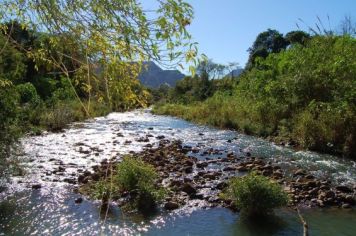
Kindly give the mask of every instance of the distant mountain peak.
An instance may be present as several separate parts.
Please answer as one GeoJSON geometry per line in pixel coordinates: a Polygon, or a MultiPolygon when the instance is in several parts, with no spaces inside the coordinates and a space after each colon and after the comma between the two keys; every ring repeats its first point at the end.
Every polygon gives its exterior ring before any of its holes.
{"type": "Polygon", "coordinates": [[[158,88],[160,85],[167,84],[172,87],[175,86],[176,82],[182,79],[186,76],[177,70],[164,70],[158,66],[155,62],[151,61],[145,61],[147,62],[143,62],[143,68],[141,73],[138,78],[141,82],[144,85],[148,87],[154,88],[158,88]]]}

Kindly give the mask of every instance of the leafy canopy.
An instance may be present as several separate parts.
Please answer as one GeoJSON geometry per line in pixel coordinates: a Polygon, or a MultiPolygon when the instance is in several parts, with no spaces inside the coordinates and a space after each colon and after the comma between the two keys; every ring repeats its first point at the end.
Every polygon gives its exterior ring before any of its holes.
{"type": "MultiPolygon", "coordinates": [[[[104,81],[103,87],[106,92],[106,98],[110,103],[117,98],[117,93],[121,91],[127,91],[126,97],[134,101],[138,99],[135,95],[135,91],[127,90],[125,84],[130,84],[137,76],[141,68],[141,62],[149,60],[158,61],[162,65],[180,65],[183,61],[196,63],[197,45],[191,42],[191,36],[186,29],[193,17],[193,8],[183,0],[159,0],[153,9],[145,10],[139,0],[116,1],[102,0],[76,0],[70,1],[62,0],[54,1],[40,0],[36,1],[28,0],[5,0],[0,2],[1,29],[8,36],[6,40],[17,44],[18,48],[26,51],[28,57],[35,62],[37,69],[42,66],[62,74],[67,78],[72,77],[73,73],[79,76],[82,89],[90,99],[96,77],[104,81]],[[17,40],[19,33],[11,34],[15,24],[4,24],[15,20],[19,21],[22,29],[30,29],[37,32],[41,32],[44,39],[39,41],[35,48],[26,47],[17,40]],[[96,72],[100,72],[100,76],[95,76],[96,72]]],[[[3,78],[0,83],[5,83],[3,78]]],[[[193,67],[189,68],[193,71],[193,67]]]]}

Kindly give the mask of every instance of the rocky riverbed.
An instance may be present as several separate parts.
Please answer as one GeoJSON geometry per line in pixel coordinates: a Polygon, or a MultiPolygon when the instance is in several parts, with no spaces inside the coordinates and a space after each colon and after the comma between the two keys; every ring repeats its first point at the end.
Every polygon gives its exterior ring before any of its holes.
{"type": "MultiPolygon", "coordinates": [[[[220,206],[226,207],[234,209],[232,201],[222,199],[218,196],[227,185],[230,178],[236,176],[241,176],[245,174],[249,171],[254,171],[260,174],[268,177],[281,184],[290,197],[290,206],[309,207],[316,207],[335,206],[343,208],[351,208],[355,203],[356,186],[351,186],[341,185],[333,186],[330,180],[316,177],[307,171],[302,169],[297,169],[293,171],[284,169],[276,163],[256,157],[252,157],[250,153],[241,153],[237,155],[233,152],[226,152],[225,157],[221,157],[214,159],[208,157],[209,155],[221,153],[221,151],[213,148],[205,148],[203,151],[196,147],[183,145],[181,140],[176,140],[173,141],[165,139],[163,135],[155,137],[160,140],[157,148],[152,148],[152,145],[146,145],[143,151],[136,153],[131,153],[135,158],[139,158],[152,165],[153,165],[159,175],[158,185],[168,190],[168,196],[163,203],[163,207],[168,210],[173,210],[187,204],[194,204],[204,208],[220,206]],[[200,152],[206,158],[202,160],[188,154],[200,152]],[[195,200],[200,200],[199,203],[195,200]]],[[[112,161],[105,160],[92,168],[92,172],[88,171],[78,176],[79,185],[83,185],[97,181],[104,180],[108,177],[108,170],[115,170],[117,162],[114,157],[112,161]]],[[[122,198],[127,200],[127,193],[125,193],[121,199],[112,199],[122,205],[122,198]]],[[[148,134],[146,138],[141,138],[140,142],[148,142],[148,137],[154,137],[148,134]]]]}

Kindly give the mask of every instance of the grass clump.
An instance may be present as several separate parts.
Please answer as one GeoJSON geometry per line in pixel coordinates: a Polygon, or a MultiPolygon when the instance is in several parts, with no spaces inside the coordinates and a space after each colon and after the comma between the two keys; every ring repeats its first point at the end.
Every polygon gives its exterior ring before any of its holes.
{"type": "Polygon", "coordinates": [[[94,198],[103,200],[103,204],[107,204],[109,198],[113,200],[120,200],[125,210],[131,210],[135,209],[144,214],[150,214],[154,212],[158,202],[165,196],[165,191],[157,185],[157,178],[158,176],[153,166],[144,162],[140,159],[129,156],[125,156],[122,161],[113,168],[112,176],[110,175],[106,178],[102,178],[98,181],[89,183],[81,187],[81,192],[94,198]]]}
{"type": "Polygon", "coordinates": [[[120,191],[129,192],[132,201],[135,207],[140,211],[144,213],[148,213],[156,207],[156,203],[163,198],[164,194],[163,190],[157,186],[157,174],[153,166],[150,165],[139,159],[127,156],[123,160],[117,167],[117,174],[115,177],[115,182],[118,184],[120,191]]]}
{"type": "Polygon", "coordinates": [[[273,182],[266,177],[257,174],[252,172],[247,175],[243,177],[238,177],[231,179],[226,194],[225,194],[227,198],[231,199],[238,209],[240,209],[243,214],[248,217],[263,216],[267,215],[273,212],[274,208],[286,206],[288,202],[288,197],[279,184],[273,182]]]}

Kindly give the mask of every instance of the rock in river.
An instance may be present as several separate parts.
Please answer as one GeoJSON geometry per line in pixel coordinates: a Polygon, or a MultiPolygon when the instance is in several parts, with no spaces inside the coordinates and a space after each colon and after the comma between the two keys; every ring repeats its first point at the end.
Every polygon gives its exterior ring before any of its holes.
{"type": "Polygon", "coordinates": [[[347,193],[351,193],[354,191],[350,190],[352,189],[346,186],[340,185],[341,186],[337,186],[336,189],[337,190],[341,192],[347,193]]]}
{"type": "Polygon", "coordinates": [[[196,189],[193,185],[189,183],[185,183],[181,189],[181,190],[189,195],[193,195],[196,194],[196,189]]]}
{"type": "Polygon", "coordinates": [[[39,189],[43,186],[41,184],[37,183],[38,184],[33,184],[32,187],[32,189],[39,189]]]}
{"type": "Polygon", "coordinates": [[[178,208],[179,208],[179,207],[178,203],[170,201],[168,202],[166,202],[164,206],[165,209],[168,210],[174,210],[178,208]]]}

